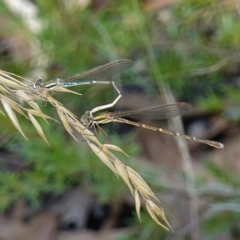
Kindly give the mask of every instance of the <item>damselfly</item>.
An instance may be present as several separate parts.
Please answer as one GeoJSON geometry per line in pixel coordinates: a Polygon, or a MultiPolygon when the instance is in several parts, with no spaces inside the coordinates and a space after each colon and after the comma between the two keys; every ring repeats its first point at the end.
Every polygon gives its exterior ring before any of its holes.
{"type": "Polygon", "coordinates": [[[169,104],[154,106],[142,109],[126,111],[110,112],[105,112],[100,114],[96,116],[93,116],[92,111],[86,111],[84,115],[81,118],[81,122],[87,127],[94,127],[100,125],[98,124],[103,124],[111,122],[117,122],[124,123],[147,129],[164,133],[175,136],[203,143],[219,149],[224,148],[224,144],[214,141],[206,140],[202,139],[172,131],[154,127],[132,121],[122,118],[123,117],[129,117],[135,119],[151,120],[155,120],[166,119],[182,115],[188,113],[191,109],[191,105],[183,102],[176,102],[178,103],[169,104]]]}
{"type": "MultiPolygon", "coordinates": [[[[114,81],[108,81],[104,80],[114,75],[118,74],[127,69],[133,65],[132,61],[127,59],[123,59],[121,60],[117,60],[101,66],[97,67],[85,72],[74,75],[64,79],[58,78],[49,81],[44,83],[40,77],[32,86],[34,90],[39,91],[43,90],[50,91],[55,90],[53,89],[60,88],[69,87],[82,85],[95,84],[112,84],[118,93],[118,97],[113,101],[113,103],[102,106],[104,108],[98,107],[98,110],[107,109],[105,108],[113,107],[116,103],[121,97],[121,93],[114,83],[114,81]]],[[[93,109],[92,112],[96,112],[93,109]]]]}

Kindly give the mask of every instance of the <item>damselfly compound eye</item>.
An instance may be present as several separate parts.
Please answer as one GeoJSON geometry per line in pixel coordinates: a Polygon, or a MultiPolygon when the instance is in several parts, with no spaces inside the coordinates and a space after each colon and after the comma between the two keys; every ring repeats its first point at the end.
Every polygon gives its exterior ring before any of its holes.
{"type": "Polygon", "coordinates": [[[85,126],[89,124],[89,122],[90,112],[88,111],[86,111],[84,115],[81,117],[81,121],[85,126]]]}

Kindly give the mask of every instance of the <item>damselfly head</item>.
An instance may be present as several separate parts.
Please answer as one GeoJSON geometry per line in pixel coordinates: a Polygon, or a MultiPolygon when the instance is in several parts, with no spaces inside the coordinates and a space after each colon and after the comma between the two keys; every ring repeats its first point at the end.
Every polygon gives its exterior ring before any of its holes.
{"type": "Polygon", "coordinates": [[[36,89],[40,89],[44,87],[44,82],[43,84],[42,78],[38,78],[34,84],[33,83],[33,88],[36,89]]]}
{"type": "Polygon", "coordinates": [[[86,111],[84,114],[83,116],[82,114],[81,121],[83,124],[84,125],[86,126],[89,125],[90,119],[90,111],[86,111]]]}

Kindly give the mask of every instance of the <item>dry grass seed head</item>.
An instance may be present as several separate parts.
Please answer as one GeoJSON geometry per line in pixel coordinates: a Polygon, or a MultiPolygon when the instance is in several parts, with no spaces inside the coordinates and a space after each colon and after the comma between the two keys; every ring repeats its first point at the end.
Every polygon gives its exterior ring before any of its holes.
{"type": "Polygon", "coordinates": [[[54,89],[54,91],[59,92],[64,92],[74,94],[82,96],[80,95],[83,95],[79,93],[66,88],[59,87],[59,88],[54,89]]]}
{"type": "Polygon", "coordinates": [[[89,141],[87,141],[89,145],[95,154],[101,159],[103,163],[109,167],[115,174],[118,178],[118,171],[114,166],[111,161],[113,160],[99,148],[96,145],[89,141]]]}
{"type": "Polygon", "coordinates": [[[20,90],[13,90],[15,91],[11,91],[23,102],[26,102],[28,104],[34,109],[40,112],[41,112],[41,110],[39,106],[34,100],[35,95],[33,93],[20,90]],[[31,96],[33,97],[30,97],[31,96]]]}
{"type": "Polygon", "coordinates": [[[0,86],[0,92],[1,92],[5,95],[6,95],[10,93],[9,90],[8,90],[4,87],[1,85],[0,86]]]}
{"type": "Polygon", "coordinates": [[[165,216],[163,209],[160,208],[154,203],[150,200],[147,200],[146,202],[146,206],[147,210],[152,218],[154,219],[154,221],[164,228],[169,231],[170,228],[172,232],[173,231],[165,216]],[[166,223],[168,227],[167,227],[163,224],[160,222],[159,223],[158,217],[159,217],[166,223]]]}
{"type": "Polygon", "coordinates": [[[134,198],[135,196],[135,205],[137,214],[140,221],[141,223],[141,218],[140,213],[141,203],[138,191],[139,190],[135,189],[134,198]]]}
{"type": "Polygon", "coordinates": [[[128,157],[129,157],[123,150],[118,147],[114,145],[108,144],[104,144],[104,146],[108,149],[121,152],[122,153],[128,157]]]}
{"type": "Polygon", "coordinates": [[[5,110],[7,113],[11,121],[16,128],[22,135],[26,140],[28,140],[24,133],[23,133],[22,129],[14,112],[12,109],[12,108],[9,104],[9,99],[5,98],[4,99],[2,95],[1,97],[1,101],[5,110]]]}
{"type": "Polygon", "coordinates": [[[74,136],[73,131],[70,126],[68,120],[68,119],[64,113],[65,112],[62,112],[61,108],[56,108],[56,110],[65,128],[70,135],[77,141],[77,138],[74,136]]]}
{"type": "Polygon", "coordinates": [[[50,146],[46,138],[42,129],[42,128],[38,122],[29,111],[28,114],[28,115],[31,121],[38,133],[46,143],[50,146]]]}
{"type": "Polygon", "coordinates": [[[22,106],[17,103],[9,98],[5,96],[1,95],[0,94],[1,101],[5,109],[5,105],[8,105],[8,107],[14,110],[27,118],[26,114],[23,112],[22,107],[22,106]]]}
{"type": "Polygon", "coordinates": [[[138,190],[145,199],[149,199],[151,197],[155,198],[158,202],[159,201],[156,197],[155,195],[147,184],[139,174],[129,167],[126,167],[129,177],[132,183],[138,190]]]}
{"type": "Polygon", "coordinates": [[[129,180],[129,178],[128,174],[126,170],[126,166],[120,161],[119,160],[115,160],[114,163],[115,166],[118,171],[118,173],[125,183],[126,183],[130,190],[133,196],[134,196],[134,191],[132,186],[129,180]]]}
{"type": "MultiPolygon", "coordinates": [[[[58,101],[51,96],[47,90],[43,89],[36,91],[31,86],[28,86],[12,77],[15,74],[8,75],[6,72],[0,71],[0,84],[5,85],[0,87],[0,91],[7,95],[5,96],[1,95],[1,101],[6,111],[12,122],[19,132],[27,139],[22,130],[15,114],[13,110],[14,110],[23,115],[29,120],[30,120],[40,136],[48,143],[41,126],[40,125],[33,115],[43,118],[44,120],[48,119],[55,120],[50,117],[42,113],[41,109],[35,101],[44,100],[50,103],[56,110],[67,132],[76,140],[72,127],[84,137],[92,150],[102,161],[106,165],[115,173],[117,177],[120,176],[127,185],[135,198],[136,207],[136,211],[140,220],[140,213],[141,203],[139,193],[143,196],[146,203],[146,208],[154,221],[164,228],[168,230],[168,228],[158,221],[159,216],[167,225],[171,229],[162,209],[158,208],[149,198],[152,197],[158,200],[152,191],[139,174],[130,168],[126,166],[113,154],[109,150],[119,151],[125,154],[119,147],[108,144],[102,145],[91,131],[90,131],[84,126],[82,124],[74,114],[67,109],[58,101]],[[6,96],[11,94],[17,96],[24,102],[30,105],[32,109],[25,108],[20,105],[6,96]]],[[[64,88],[59,88],[55,91],[74,93],[80,95],[80,94],[64,88]]],[[[18,77],[22,79],[24,78],[18,77]]]]}

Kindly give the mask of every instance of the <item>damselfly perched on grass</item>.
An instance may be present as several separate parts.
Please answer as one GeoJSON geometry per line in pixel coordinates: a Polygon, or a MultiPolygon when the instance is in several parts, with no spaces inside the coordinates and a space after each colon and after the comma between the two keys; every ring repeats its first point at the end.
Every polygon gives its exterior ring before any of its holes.
{"type": "MultiPolygon", "coordinates": [[[[111,122],[117,122],[124,123],[151,130],[156,131],[183,138],[203,143],[208,145],[219,149],[224,148],[224,144],[214,141],[206,140],[187,135],[172,131],[154,127],[132,121],[122,118],[123,117],[129,117],[135,119],[151,120],[155,120],[166,119],[182,115],[188,113],[191,109],[191,105],[183,102],[177,102],[177,103],[161,105],[154,106],[142,109],[133,110],[127,111],[109,112],[105,112],[95,116],[92,113],[92,111],[86,111],[84,115],[81,118],[81,122],[87,127],[94,127],[100,124],[105,124],[111,122]]],[[[96,111],[99,110],[95,107],[96,111]]]]}
{"type": "Polygon", "coordinates": [[[74,86],[94,84],[112,84],[118,93],[118,96],[114,102],[109,106],[106,107],[109,107],[114,106],[117,101],[122,97],[121,93],[114,83],[114,81],[104,80],[112,76],[120,73],[124,71],[133,65],[132,61],[127,59],[123,59],[121,60],[117,60],[97,67],[82,73],[79,73],[75,75],[65,78],[66,79],[56,78],[54,79],[44,83],[40,77],[32,86],[33,89],[40,92],[43,91],[51,91],[56,90],[59,88],[73,87],[74,86]]]}
{"type": "Polygon", "coordinates": [[[133,65],[132,61],[127,59],[123,59],[121,60],[117,60],[97,67],[82,73],[79,73],[75,75],[68,77],[64,79],[58,78],[56,78],[45,83],[43,82],[41,78],[37,80],[33,86],[34,89],[42,89],[53,90],[60,87],[70,87],[79,85],[96,84],[114,84],[114,82],[112,81],[104,81],[102,80],[112,76],[120,73],[127,69],[133,65]]]}

